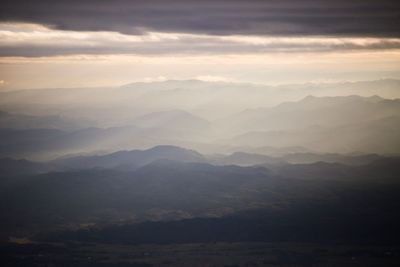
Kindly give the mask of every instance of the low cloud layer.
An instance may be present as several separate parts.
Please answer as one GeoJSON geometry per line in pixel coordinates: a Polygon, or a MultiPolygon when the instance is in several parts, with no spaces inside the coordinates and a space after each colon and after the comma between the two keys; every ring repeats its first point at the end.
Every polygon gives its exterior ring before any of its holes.
{"type": "Polygon", "coordinates": [[[53,30],[39,25],[25,24],[0,24],[0,56],[21,56],[28,57],[85,54],[128,54],[149,55],[172,54],[235,54],[281,52],[319,52],[378,49],[400,49],[400,38],[356,38],[344,37],[340,38],[334,37],[276,37],[254,36],[242,36],[238,35],[222,36],[174,33],[157,33],[151,32],[141,35],[135,36],[112,32],[84,32],[53,30]]]}
{"type": "Polygon", "coordinates": [[[34,1],[18,0],[7,0],[2,2],[2,7],[0,11],[0,22],[25,22],[49,25],[57,29],[80,31],[113,31],[136,35],[150,31],[157,32],[173,32],[218,35],[263,35],[294,36],[305,35],[341,36],[400,37],[400,2],[395,0],[357,0],[353,1],[343,0],[330,1],[318,0],[292,0],[270,1],[250,0],[246,1],[234,0],[205,0],[201,1],[187,0],[173,0],[169,1],[155,0],[115,0],[111,1],[101,0],[61,0],[57,1],[51,0],[34,1]]]}

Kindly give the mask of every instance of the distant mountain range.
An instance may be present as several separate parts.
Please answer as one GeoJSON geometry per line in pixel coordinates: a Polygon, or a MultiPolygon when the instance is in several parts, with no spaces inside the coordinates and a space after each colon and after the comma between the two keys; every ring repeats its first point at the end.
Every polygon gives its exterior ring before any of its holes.
{"type": "Polygon", "coordinates": [[[354,151],[360,151],[372,153],[389,154],[398,152],[400,148],[400,141],[398,137],[400,133],[399,124],[400,126],[400,117],[389,117],[372,121],[356,122],[350,124],[333,127],[311,126],[307,128],[301,129],[266,131],[249,132],[225,141],[220,141],[223,143],[235,144],[239,146],[250,146],[254,147],[265,146],[301,146],[315,151],[339,153],[350,153],[354,151]]]}
{"type": "Polygon", "coordinates": [[[51,129],[72,130],[76,130],[85,127],[91,123],[90,121],[81,119],[73,119],[55,115],[49,116],[34,116],[17,114],[13,114],[6,112],[0,110],[0,129],[8,128],[15,129],[45,129],[43,128],[51,129]]]}
{"type": "Polygon", "coordinates": [[[182,162],[206,162],[205,157],[195,151],[172,146],[156,146],[156,147],[146,150],[119,151],[114,153],[101,156],[81,156],[55,160],[50,162],[52,164],[62,168],[81,169],[104,168],[111,168],[132,170],[151,163],[158,160],[170,160],[182,162]]]}
{"type": "Polygon", "coordinates": [[[131,171],[154,162],[166,160],[177,162],[205,163],[222,166],[226,165],[247,166],[252,166],[256,165],[276,168],[277,166],[282,167],[291,164],[307,164],[319,162],[334,163],[338,163],[350,166],[365,165],[380,159],[385,159],[385,157],[374,154],[348,155],[334,154],[298,153],[291,153],[279,156],[271,156],[253,153],[237,152],[230,154],[203,155],[193,150],[167,145],[164,145],[145,150],[138,150],[120,151],[108,154],[100,155],[87,155],[62,157],[54,160],[43,162],[38,162],[21,159],[4,158],[0,159],[0,177],[46,173],[52,171],[70,171],[94,169],[113,169],[123,171],[131,171]]]}
{"type": "MultiPolygon", "coordinates": [[[[222,153],[238,151],[253,153],[274,153],[267,150],[261,151],[261,147],[281,148],[294,147],[302,148],[303,152],[336,153],[351,153],[356,151],[366,153],[394,154],[400,151],[399,134],[400,136],[400,100],[388,100],[377,96],[367,97],[354,96],[336,97],[317,97],[309,96],[297,102],[287,102],[274,107],[247,110],[220,120],[208,121],[183,110],[169,110],[146,114],[131,118],[123,126],[105,128],[91,127],[70,131],[60,130],[56,127],[47,128],[29,127],[28,121],[36,126],[40,126],[39,120],[43,121],[43,125],[52,126],[51,119],[44,117],[27,117],[3,115],[16,129],[0,128],[0,155],[4,157],[18,157],[42,159],[54,158],[66,154],[109,152],[121,150],[142,149],[165,144],[182,146],[198,150],[204,153],[222,153]],[[28,127],[21,129],[22,124],[28,127]]],[[[72,127],[65,124],[67,128],[72,127]]]]}
{"type": "Polygon", "coordinates": [[[359,95],[365,97],[376,95],[389,99],[400,98],[399,88],[400,80],[382,79],[383,80],[361,82],[317,83],[296,84],[273,86],[255,84],[220,82],[209,82],[194,80],[154,82],[150,83],[134,83],[114,88],[62,88],[23,90],[0,93],[0,109],[8,112],[35,115],[53,115],[66,114],[70,117],[77,118],[89,118],[98,124],[90,126],[110,127],[117,126],[119,123],[128,121],[133,118],[148,113],[180,109],[210,120],[220,119],[247,109],[253,109],[257,107],[271,107],[287,101],[298,101],[311,94],[318,97],[331,96],[359,95]]]}
{"type": "Polygon", "coordinates": [[[284,130],[303,129],[314,126],[325,127],[334,127],[377,120],[400,115],[400,100],[388,100],[377,96],[367,97],[354,96],[338,97],[320,97],[308,96],[297,102],[287,102],[271,108],[260,108],[247,110],[231,116],[218,122],[226,127],[232,132],[268,131],[279,130],[284,130]]]}

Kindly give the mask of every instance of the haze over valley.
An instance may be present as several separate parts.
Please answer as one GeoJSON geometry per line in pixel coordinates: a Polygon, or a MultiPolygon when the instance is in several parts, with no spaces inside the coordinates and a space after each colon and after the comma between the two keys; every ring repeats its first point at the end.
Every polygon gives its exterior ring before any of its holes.
{"type": "Polygon", "coordinates": [[[255,1],[220,0],[212,1],[124,1],[5,1],[0,14],[0,266],[225,266],[398,266],[400,259],[400,88],[400,4],[392,0],[372,1],[255,1]]]}

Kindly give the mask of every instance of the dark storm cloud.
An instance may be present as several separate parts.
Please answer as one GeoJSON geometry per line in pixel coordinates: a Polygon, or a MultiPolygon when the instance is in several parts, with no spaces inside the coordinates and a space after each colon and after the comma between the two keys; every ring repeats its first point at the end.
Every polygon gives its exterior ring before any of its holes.
{"type": "Polygon", "coordinates": [[[253,0],[201,0],[197,1],[187,0],[144,0],[49,0],[39,1],[29,0],[7,0],[2,2],[0,13],[0,21],[41,23],[59,29],[81,31],[116,31],[127,34],[139,34],[145,31],[196,33],[219,35],[243,34],[248,35],[325,35],[348,36],[383,36],[400,37],[400,0],[358,0],[354,1],[292,0],[269,1],[253,0]]]}

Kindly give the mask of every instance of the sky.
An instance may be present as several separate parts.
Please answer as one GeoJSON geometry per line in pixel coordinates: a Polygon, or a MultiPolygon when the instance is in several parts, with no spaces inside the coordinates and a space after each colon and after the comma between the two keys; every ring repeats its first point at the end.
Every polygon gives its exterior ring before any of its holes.
{"type": "Polygon", "coordinates": [[[45,1],[5,0],[0,10],[0,90],[59,87],[114,86],[137,81],[161,81],[171,79],[196,79],[208,81],[249,82],[270,84],[367,80],[400,77],[400,2],[391,0],[374,1],[370,0],[345,1],[299,0],[264,1],[258,0],[206,0],[200,1],[166,0],[89,0],[83,1],[73,0],[45,1]]]}

